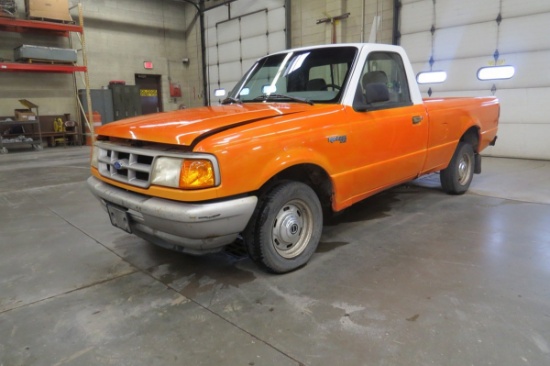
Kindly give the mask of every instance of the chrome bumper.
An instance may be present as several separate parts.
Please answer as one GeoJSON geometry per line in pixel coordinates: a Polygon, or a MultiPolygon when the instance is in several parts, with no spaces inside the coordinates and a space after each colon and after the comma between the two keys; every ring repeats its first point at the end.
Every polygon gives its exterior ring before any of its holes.
{"type": "Polygon", "coordinates": [[[87,181],[90,190],[99,200],[105,210],[108,203],[126,209],[129,217],[129,223],[132,233],[154,244],[170,249],[193,254],[202,254],[221,250],[224,246],[232,243],[245,228],[256,206],[257,196],[252,196],[211,203],[187,203],[152,197],[130,192],[105,183],[94,177],[90,177],[87,181]]]}

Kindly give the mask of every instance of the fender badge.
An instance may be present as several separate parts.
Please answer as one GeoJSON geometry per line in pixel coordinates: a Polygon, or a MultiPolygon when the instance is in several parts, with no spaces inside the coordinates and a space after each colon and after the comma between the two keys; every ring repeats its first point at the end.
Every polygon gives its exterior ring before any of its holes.
{"type": "Polygon", "coordinates": [[[332,136],[328,137],[328,142],[331,143],[339,142],[342,143],[346,143],[347,141],[347,136],[343,135],[344,136],[332,136]]]}

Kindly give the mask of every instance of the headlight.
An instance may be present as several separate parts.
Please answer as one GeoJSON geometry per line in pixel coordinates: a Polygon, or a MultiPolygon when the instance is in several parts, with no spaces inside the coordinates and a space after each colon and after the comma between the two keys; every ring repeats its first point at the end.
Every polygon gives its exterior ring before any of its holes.
{"type": "Polygon", "coordinates": [[[205,159],[187,159],[168,157],[158,157],[155,161],[152,173],[151,184],[184,189],[197,189],[213,187],[216,183],[216,173],[212,161],[205,159]]]}
{"type": "Polygon", "coordinates": [[[152,184],[179,188],[179,180],[181,169],[182,159],[178,158],[164,157],[158,157],[155,162],[152,174],[151,182],[152,184]]]}
{"type": "Polygon", "coordinates": [[[91,157],[91,161],[90,163],[92,167],[98,168],[98,159],[99,149],[97,146],[93,146],[92,148],[91,157]]]}

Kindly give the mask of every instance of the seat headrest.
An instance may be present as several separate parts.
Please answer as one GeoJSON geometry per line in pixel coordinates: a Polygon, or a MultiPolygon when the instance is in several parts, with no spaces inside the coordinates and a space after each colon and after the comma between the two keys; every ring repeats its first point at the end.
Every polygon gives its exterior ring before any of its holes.
{"type": "Polygon", "coordinates": [[[370,71],[372,72],[368,72],[363,76],[362,81],[363,88],[366,89],[366,85],[372,83],[380,83],[387,84],[388,80],[388,78],[385,72],[383,71],[370,71]]]}
{"type": "Polygon", "coordinates": [[[321,78],[316,78],[318,79],[313,79],[308,81],[306,88],[306,90],[311,91],[318,91],[327,90],[327,86],[325,80],[321,78]]]}
{"type": "Polygon", "coordinates": [[[390,100],[389,90],[385,83],[368,83],[365,89],[365,93],[366,103],[369,104],[388,101],[390,100]]]}

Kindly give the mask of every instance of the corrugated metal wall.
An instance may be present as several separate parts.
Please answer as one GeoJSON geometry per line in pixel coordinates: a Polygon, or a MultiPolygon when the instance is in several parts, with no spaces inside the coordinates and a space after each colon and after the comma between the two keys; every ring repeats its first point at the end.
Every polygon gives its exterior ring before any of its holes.
{"type": "Polygon", "coordinates": [[[213,100],[213,90],[220,88],[224,88],[229,91],[258,58],[273,52],[286,49],[286,16],[284,4],[284,0],[242,0],[234,2],[227,6],[222,6],[207,11],[205,16],[206,40],[206,60],[208,71],[208,92],[210,104],[217,103],[217,99],[213,100]]]}
{"type": "Polygon", "coordinates": [[[487,150],[486,154],[490,155],[523,158],[550,159],[550,109],[550,75],[549,71],[550,53],[550,39],[546,32],[550,23],[550,1],[544,0],[460,0],[402,0],[400,20],[401,45],[407,50],[416,72],[432,70],[447,70],[448,77],[445,83],[421,86],[421,90],[426,97],[431,87],[432,97],[482,95],[496,95],[501,101],[501,122],[497,146],[487,150]],[[477,79],[477,70],[481,67],[495,65],[513,65],[517,71],[512,79],[498,81],[481,81],[477,79]],[[431,67],[429,61],[432,56],[434,61],[431,67]],[[499,53],[495,59],[495,50],[499,53]]]}

